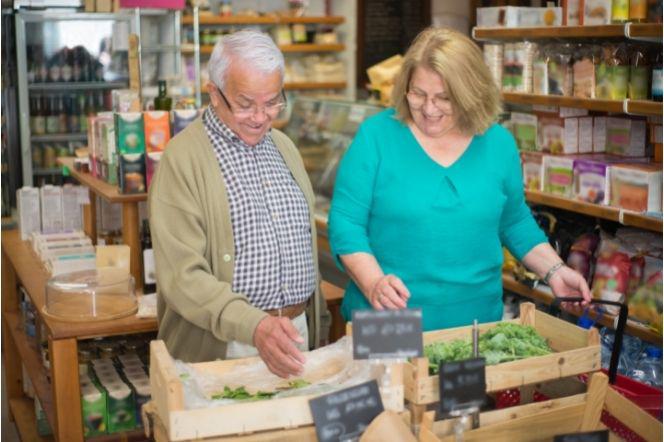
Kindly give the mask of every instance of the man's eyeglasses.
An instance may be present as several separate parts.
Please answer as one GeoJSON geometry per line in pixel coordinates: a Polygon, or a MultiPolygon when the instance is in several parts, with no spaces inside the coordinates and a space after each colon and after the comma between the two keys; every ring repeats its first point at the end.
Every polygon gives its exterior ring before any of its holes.
{"type": "MultiPolygon", "coordinates": [[[[418,110],[425,106],[428,99],[428,95],[413,91],[407,91],[406,96],[407,100],[412,109],[418,110]]],[[[451,114],[453,110],[452,101],[448,98],[441,97],[437,95],[430,98],[435,108],[444,114],[451,114]]]]}
{"type": "Polygon", "coordinates": [[[276,98],[267,103],[260,109],[256,103],[245,105],[237,104],[233,107],[220,88],[217,87],[217,90],[224,101],[226,105],[233,114],[238,117],[250,117],[259,113],[262,109],[268,117],[275,118],[279,113],[286,106],[287,102],[283,88],[278,98],[276,98]]]}

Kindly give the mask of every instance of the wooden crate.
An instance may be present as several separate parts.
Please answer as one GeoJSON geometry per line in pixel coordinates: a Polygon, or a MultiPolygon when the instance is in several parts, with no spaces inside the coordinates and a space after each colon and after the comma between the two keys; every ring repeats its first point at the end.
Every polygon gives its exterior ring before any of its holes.
{"type": "MultiPolygon", "coordinates": [[[[163,426],[168,441],[181,441],[193,439],[218,438],[224,436],[240,436],[248,434],[276,430],[280,431],[297,429],[314,424],[308,402],[315,396],[306,396],[283,398],[233,404],[211,408],[188,410],[184,409],[184,387],[176,371],[173,358],[169,354],[163,341],[151,341],[150,380],[152,395],[151,405],[163,426]]],[[[385,409],[399,412],[403,411],[404,403],[403,375],[402,364],[392,364],[389,374],[389,385],[380,387],[381,395],[385,409]]],[[[234,360],[209,362],[193,364],[196,369],[221,375],[231,372],[235,367],[255,363],[259,358],[247,358],[234,360]]],[[[310,431],[305,430],[295,433],[302,434],[305,441],[310,431]]]]}
{"type": "MultiPolygon", "coordinates": [[[[481,413],[479,429],[470,429],[469,423],[464,426],[463,440],[468,442],[489,440],[511,442],[520,441],[524,442],[550,440],[556,435],[605,429],[600,420],[603,409],[613,414],[617,411],[621,416],[615,416],[647,441],[660,441],[662,432],[662,423],[657,420],[608,386],[608,377],[602,373],[594,373],[591,378],[585,393],[499,410],[481,413]]],[[[434,421],[436,412],[430,411],[424,414],[419,432],[419,442],[453,442],[457,440],[454,431],[457,419],[434,421]]]]}
{"type": "MultiPolygon", "coordinates": [[[[533,326],[539,334],[546,338],[554,352],[548,355],[494,365],[486,367],[486,380],[487,392],[493,392],[595,371],[601,369],[601,351],[598,332],[594,329],[587,330],[536,310],[533,303],[522,303],[520,310],[520,317],[506,322],[533,326]]],[[[425,357],[412,359],[404,365],[404,379],[405,397],[413,406],[413,417],[417,423],[423,412],[425,406],[439,401],[439,375],[429,376],[429,360],[425,357]]],[[[470,339],[472,326],[462,327],[424,333],[424,344],[443,341],[448,342],[457,339],[470,339]]],[[[493,327],[498,323],[487,323],[479,325],[480,334],[493,327]]]]}

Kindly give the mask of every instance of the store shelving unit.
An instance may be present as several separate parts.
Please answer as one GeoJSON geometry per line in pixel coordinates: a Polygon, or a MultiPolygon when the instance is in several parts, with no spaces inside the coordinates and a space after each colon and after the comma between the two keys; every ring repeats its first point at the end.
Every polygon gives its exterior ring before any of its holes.
{"type": "MultiPolygon", "coordinates": [[[[503,274],[503,287],[505,289],[536,301],[549,305],[553,302],[554,296],[551,292],[535,288],[531,288],[514,279],[511,275],[503,274]]],[[[626,326],[626,333],[637,337],[655,345],[662,346],[662,336],[649,328],[630,319],[628,319],[626,326]]],[[[605,313],[600,316],[595,311],[589,311],[591,318],[597,321],[604,326],[615,329],[616,321],[616,316],[611,314],[605,313]]]]}
{"type": "Polygon", "coordinates": [[[479,41],[502,40],[513,40],[566,39],[582,39],[599,38],[608,39],[612,38],[649,39],[662,40],[662,24],[650,24],[626,23],[628,24],[620,24],[589,26],[530,27],[508,28],[473,28],[472,33],[473,38],[479,41]]]}
{"type": "MultiPolygon", "coordinates": [[[[2,231],[2,319],[4,356],[7,384],[7,395],[12,413],[15,418],[22,440],[51,440],[47,438],[40,438],[35,435],[34,414],[27,411],[33,407],[31,400],[24,396],[22,390],[22,365],[24,366],[57,440],[74,442],[83,441],[77,345],[77,341],[96,337],[121,335],[157,331],[157,319],[138,319],[134,315],[109,321],[75,323],[58,321],[43,314],[45,302],[45,290],[49,275],[27,242],[21,241],[18,230],[2,231]],[[44,367],[36,342],[25,334],[20,314],[17,287],[19,283],[24,287],[47,331],[49,349],[50,371],[44,367]]],[[[144,438],[141,430],[101,437],[99,440],[134,440],[144,438]]]]}
{"type": "MultiPolygon", "coordinates": [[[[257,16],[219,16],[208,13],[199,13],[199,8],[195,7],[192,14],[183,16],[182,21],[183,26],[193,26],[193,44],[184,44],[181,53],[194,56],[194,64],[196,71],[195,85],[196,102],[199,107],[202,103],[201,93],[205,85],[201,84],[200,68],[202,55],[206,56],[211,55],[214,45],[200,45],[200,26],[249,26],[253,25],[262,26],[288,25],[297,24],[337,26],[345,23],[345,16],[313,16],[295,17],[275,15],[257,16]]],[[[298,43],[279,46],[282,52],[290,54],[303,53],[345,53],[348,49],[345,44],[328,44],[298,43]]],[[[284,85],[285,90],[347,90],[351,86],[348,81],[342,82],[289,82],[284,85]]]]}
{"type": "Polygon", "coordinates": [[[80,91],[101,90],[122,88],[126,87],[127,82],[74,82],[76,83],[68,82],[53,82],[49,83],[34,83],[28,84],[28,90],[33,91],[55,91],[59,92],[74,91],[80,91]]]}
{"type": "Polygon", "coordinates": [[[539,191],[525,190],[526,200],[531,203],[544,205],[574,212],[590,216],[617,222],[627,226],[631,226],[653,231],[658,232],[662,232],[662,219],[649,216],[635,212],[628,211],[613,207],[594,204],[562,197],[546,193],[539,191]]]}
{"type": "Polygon", "coordinates": [[[525,93],[503,92],[503,100],[508,103],[519,104],[553,106],[558,106],[587,109],[593,111],[639,115],[653,116],[662,115],[662,103],[653,101],[643,100],[632,100],[628,99],[622,100],[586,99],[568,96],[544,95],[525,93]]]}

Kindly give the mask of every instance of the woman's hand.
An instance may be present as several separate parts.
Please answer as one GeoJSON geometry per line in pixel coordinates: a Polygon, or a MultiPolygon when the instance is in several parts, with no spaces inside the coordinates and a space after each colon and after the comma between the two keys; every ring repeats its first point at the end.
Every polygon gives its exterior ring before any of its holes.
{"type": "MultiPolygon", "coordinates": [[[[591,293],[586,281],[580,273],[566,266],[563,266],[555,271],[549,279],[549,285],[556,297],[583,297],[584,301],[580,304],[583,306],[587,306],[590,302],[592,298],[591,293]]],[[[567,308],[569,303],[565,303],[567,308]]],[[[578,306],[575,302],[574,304],[578,306]]]]}
{"type": "Polygon", "coordinates": [[[410,292],[399,278],[391,273],[380,277],[373,285],[369,295],[369,300],[374,309],[378,310],[389,309],[402,309],[407,307],[407,302],[410,296],[410,292]]]}

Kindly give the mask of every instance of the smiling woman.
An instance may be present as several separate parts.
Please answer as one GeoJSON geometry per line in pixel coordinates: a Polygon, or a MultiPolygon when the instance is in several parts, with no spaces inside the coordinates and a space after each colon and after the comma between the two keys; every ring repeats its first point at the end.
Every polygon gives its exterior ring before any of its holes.
{"type": "Polygon", "coordinates": [[[564,266],[533,219],[524,199],[519,156],[512,134],[494,122],[501,108],[500,94],[478,48],[468,37],[449,29],[429,28],[420,34],[406,53],[402,69],[397,76],[392,95],[394,107],[365,120],[339,165],[329,217],[329,235],[333,256],[351,278],[341,307],[347,320],[355,309],[377,309],[422,308],[424,330],[469,325],[475,318],[480,322],[498,321],[502,315],[502,245],[541,276],[551,274],[552,288],[558,297],[572,292],[590,298],[586,282],[579,274],[564,266]]]}

